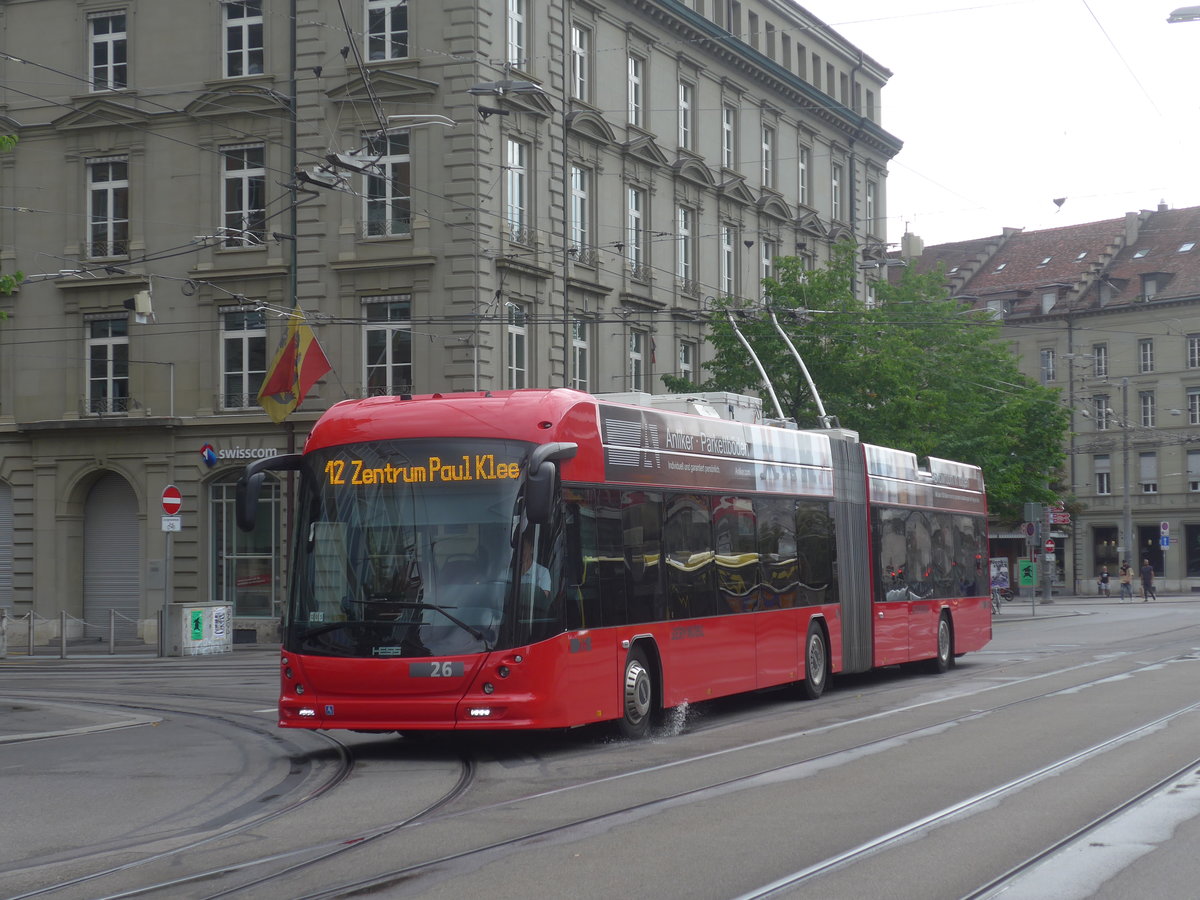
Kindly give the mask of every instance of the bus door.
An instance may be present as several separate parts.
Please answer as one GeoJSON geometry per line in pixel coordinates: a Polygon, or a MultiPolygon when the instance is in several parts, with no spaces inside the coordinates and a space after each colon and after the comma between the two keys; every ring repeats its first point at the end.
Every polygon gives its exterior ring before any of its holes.
{"type": "Polygon", "coordinates": [[[909,659],[911,593],[902,577],[892,572],[889,582],[877,596],[873,607],[874,637],[873,665],[877,667],[902,663],[909,659]]]}

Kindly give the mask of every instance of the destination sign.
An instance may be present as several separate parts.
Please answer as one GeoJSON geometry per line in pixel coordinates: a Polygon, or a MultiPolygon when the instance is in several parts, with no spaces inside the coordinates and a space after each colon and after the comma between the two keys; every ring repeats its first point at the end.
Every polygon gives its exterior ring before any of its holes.
{"type": "Polygon", "coordinates": [[[520,478],[521,472],[520,462],[498,460],[494,454],[482,453],[444,459],[439,456],[430,456],[423,462],[408,460],[401,466],[388,461],[380,465],[378,460],[367,461],[360,459],[333,459],[326,462],[324,472],[328,484],[334,486],[357,486],[426,483],[479,482],[512,480],[520,478]]]}

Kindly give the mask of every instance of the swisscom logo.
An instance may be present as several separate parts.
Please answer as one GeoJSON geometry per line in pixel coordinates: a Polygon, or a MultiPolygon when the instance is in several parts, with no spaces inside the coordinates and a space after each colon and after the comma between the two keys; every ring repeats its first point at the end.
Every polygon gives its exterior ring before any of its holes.
{"type": "Polygon", "coordinates": [[[223,461],[233,461],[269,458],[277,456],[280,451],[276,448],[259,448],[231,447],[218,450],[210,443],[206,443],[200,448],[199,453],[206,467],[211,468],[216,466],[223,461]]]}

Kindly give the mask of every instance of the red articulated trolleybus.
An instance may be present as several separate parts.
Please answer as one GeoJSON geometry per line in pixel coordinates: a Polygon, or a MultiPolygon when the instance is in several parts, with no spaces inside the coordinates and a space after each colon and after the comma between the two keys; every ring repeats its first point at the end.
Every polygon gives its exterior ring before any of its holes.
{"type": "Polygon", "coordinates": [[[698,414],[663,409],[661,395],[639,406],[565,389],[374,398],[337,403],[316,422],[302,453],[259,460],[248,465],[238,485],[238,524],[250,529],[267,471],[299,471],[289,596],[283,634],[279,724],[284,727],[386,731],[566,728],[611,720],[630,738],[644,735],[658,711],[693,702],[795,682],[809,699],[819,697],[833,674],[923,660],[936,672],[991,640],[982,472],[973,466],[862,444],[852,431],[798,430],[721,418],[709,405],[698,414]]]}

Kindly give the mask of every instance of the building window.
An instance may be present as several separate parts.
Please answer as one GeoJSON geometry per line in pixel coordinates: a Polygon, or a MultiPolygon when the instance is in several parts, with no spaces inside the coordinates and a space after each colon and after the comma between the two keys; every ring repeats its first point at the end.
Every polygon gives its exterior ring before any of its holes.
{"type": "Polygon", "coordinates": [[[774,261],[778,254],[778,244],[774,241],[764,240],[760,242],[761,250],[761,277],[764,279],[773,278],[774,266],[774,261]]]}
{"type": "Polygon", "coordinates": [[[1040,351],[1040,380],[1043,385],[1047,384],[1055,380],[1056,376],[1055,368],[1056,358],[1055,350],[1047,348],[1040,351]]]}
{"type": "Polygon", "coordinates": [[[734,169],[736,162],[736,132],[737,108],[726,103],[722,108],[722,167],[729,169],[734,169]]]}
{"type": "Polygon", "coordinates": [[[1187,450],[1187,470],[1188,488],[1189,492],[1200,492],[1200,450],[1187,450]]]}
{"type": "Polygon", "coordinates": [[[865,201],[866,227],[869,234],[884,234],[883,222],[878,221],[878,182],[871,180],[866,181],[865,201]]]}
{"type": "Polygon", "coordinates": [[[696,342],[681,340],[678,346],[678,363],[677,376],[695,385],[695,377],[696,353],[697,347],[696,342]]]}
{"type": "Polygon", "coordinates": [[[1187,389],[1188,419],[1188,425],[1200,425],[1200,388],[1193,387],[1187,389]]]}
{"type": "Polygon", "coordinates": [[[734,245],[734,227],[729,225],[722,225],[720,229],[720,243],[719,270],[720,290],[723,296],[729,297],[734,295],[736,291],[736,255],[734,245]]]}
{"type": "Polygon", "coordinates": [[[506,15],[507,22],[506,31],[507,54],[506,59],[509,64],[520,68],[525,65],[526,42],[526,5],[525,0],[507,0],[506,15]]]}
{"type": "Polygon", "coordinates": [[[572,248],[577,251],[586,250],[589,242],[590,222],[590,196],[591,172],[586,168],[574,165],[571,168],[571,203],[570,240],[572,248]]]}
{"type": "Polygon", "coordinates": [[[761,170],[762,186],[765,188],[774,188],[775,184],[774,172],[775,162],[775,128],[765,125],[762,128],[761,153],[762,172],[761,170]]]}
{"type": "Polygon", "coordinates": [[[1108,376],[1108,353],[1106,344],[1094,344],[1092,349],[1093,363],[1093,375],[1098,378],[1104,378],[1108,376]]]}
{"type": "Polygon", "coordinates": [[[1093,397],[1093,416],[1097,431],[1109,430],[1110,425],[1110,419],[1111,411],[1109,405],[1109,397],[1106,395],[1097,395],[1093,397]]]}
{"type": "Polygon", "coordinates": [[[646,191],[639,188],[629,187],[627,191],[626,248],[626,255],[630,270],[639,274],[646,264],[645,230],[646,191]]]}
{"type": "Polygon", "coordinates": [[[126,19],[125,11],[104,11],[89,14],[90,86],[91,91],[106,91],[124,89],[128,84],[128,69],[126,19]]]}
{"type": "Polygon", "coordinates": [[[365,323],[363,336],[364,386],[366,396],[400,395],[413,392],[411,295],[403,294],[363,298],[365,323]]]}
{"type": "Polygon", "coordinates": [[[518,389],[527,387],[527,339],[528,341],[526,309],[520,304],[509,301],[506,305],[507,316],[506,335],[507,365],[507,389],[518,389]]]}
{"type": "Polygon", "coordinates": [[[1093,456],[1093,466],[1095,481],[1095,494],[1100,495],[1111,495],[1111,464],[1109,454],[1093,456]]]}
{"type": "Polygon", "coordinates": [[[1141,276],[1142,290],[1142,299],[1149,301],[1157,294],[1157,290],[1158,278],[1156,274],[1144,274],[1141,276]]]}
{"type": "Polygon", "coordinates": [[[692,84],[685,82],[680,82],[678,95],[679,115],[679,132],[678,139],[680,148],[693,149],[693,100],[694,88],[692,84]]]}
{"type": "Polygon", "coordinates": [[[1138,357],[1139,373],[1153,373],[1155,368],[1154,355],[1154,344],[1153,339],[1142,339],[1138,341],[1138,357]]]}
{"type": "Polygon", "coordinates": [[[644,64],[642,58],[630,55],[628,59],[627,91],[628,119],[629,124],[640,127],[644,127],[644,95],[643,72],[644,64]]]}
{"type": "Polygon", "coordinates": [[[844,179],[843,168],[841,164],[836,163],[831,166],[831,200],[832,218],[836,220],[841,220],[843,216],[843,211],[842,196],[844,179]]]}
{"type": "Polygon", "coordinates": [[[371,60],[403,59],[409,57],[409,32],[407,0],[367,0],[367,57],[371,60]]]}
{"type": "Polygon", "coordinates": [[[128,256],[130,235],[128,161],[126,157],[113,157],[88,161],[88,214],[90,231],[88,245],[88,256],[92,258],[128,256]]]}
{"type": "Polygon", "coordinates": [[[222,410],[243,409],[257,405],[257,395],[262,385],[266,370],[266,330],[262,312],[238,307],[222,311],[220,316],[222,340],[221,348],[222,392],[220,406],[222,410]]]}
{"type": "Polygon", "coordinates": [[[1158,493],[1157,452],[1152,451],[1148,452],[1140,452],[1138,461],[1139,465],[1139,481],[1142,493],[1147,494],[1153,494],[1158,493]]]}
{"type": "Polygon", "coordinates": [[[1187,336],[1187,368],[1200,368],[1200,334],[1191,334],[1187,336]]]}
{"type": "Polygon", "coordinates": [[[681,287],[688,287],[694,278],[694,233],[695,213],[693,209],[680,205],[677,209],[676,233],[677,245],[676,276],[681,287]]]}
{"type": "Polygon", "coordinates": [[[1139,392],[1139,402],[1140,424],[1144,427],[1155,427],[1155,393],[1152,391],[1139,392]]]}
{"type": "Polygon", "coordinates": [[[810,161],[810,148],[801,146],[798,150],[798,202],[803,205],[809,205],[809,183],[810,161]]]}
{"type": "Polygon", "coordinates": [[[588,321],[580,319],[575,319],[572,324],[572,368],[571,387],[581,391],[588,391],[590,383],[589,377],[590,369],[590,330],[588,321]]]}
{"type": "Polygon", "coordinates": [[[575,99],[586,101],[590,100],[589,93],[589,57],[591,41],[591,33],[589,29],[573,24],[571,34],[571,96],[575,99]]]}
{"type": "Polygon", "coordinates": [[[646,348],[648,336],[645,331],[634,329],[629,332],[628,355],[629,359],[627,372],[628,378],[628,390],[635,391],[644,391],[646,374],[645,361],[646,348]]]}
{"type": "Polygon", "coordinates": [[[217,601],[232,605],[235,617],[277,617],[276,592],[279,581],[278,554],[281,514],[280,481],[268,472],[260,493],[255,529],[247,533],[237,528],[236,503],[237,473],[231,473],[210,485],[211,518],[214,535],[214,590],[217,601]]]}
{"type": "Polygon", "coordinates": [[[528,214],[528,162],[529,146],[523,142],[508,138],[506,142],[505,177],[505,220],[509,238],[514,241],[524,243],[530,241],[528,214]]]}
{"type": "Polygon", "coordinates": [[[223,4],[225,41],[225,76],[229,78],[262,74],[264,69],[262,0],[235,0],[223,4]]]}
{"type": "Polygon", "coordinates": [[[366,145],[373,164],[371,174],[364,174],[364,237],[411,235],[411,191],[410,187],[411,159],[408,129],[381,136],[366,136],[366,145]]]}
{"type": "Polygon", "coordinates": [[[86,350],[88,370],[86,403],[88,414],[98,415],[129,412],[129,365],[128,316],[119,317],[94,319],[87,322],[87,345],[86,350]]]}
{"type": "Polygon", "coordinates": [[[225,247],[240,247],[261,245],[265,239],[266,176],[264,160],[265,148],[261,143],[241,146],[221,148],[224,172],[223,215],[225,247]]]}

